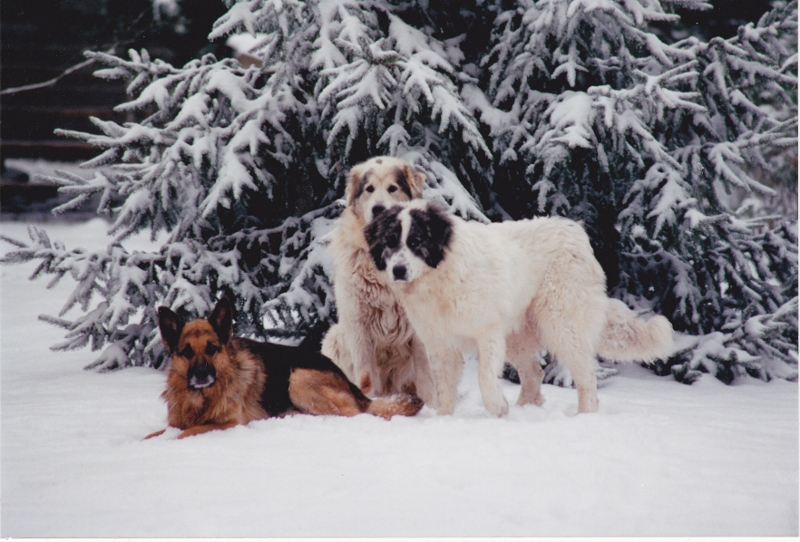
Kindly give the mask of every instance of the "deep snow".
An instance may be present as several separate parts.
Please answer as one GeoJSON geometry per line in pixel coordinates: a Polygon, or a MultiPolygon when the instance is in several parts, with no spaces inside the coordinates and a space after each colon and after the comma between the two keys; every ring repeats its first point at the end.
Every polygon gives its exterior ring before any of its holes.
{"type": "MultiPolygon", "coordinates": [[[[545,407],[512,407],[507,417],[497,420],[486,413],[479,398],[474,360],[466,368],[456,414],[440,418],[427,406],[417,418],[386,421],[365,415],[353,418],[299,416],[270,420],[178,441],[174,429],[160,438],[143,442],[141,437],[164,426],[167,409],[160,399],[165,373],[137,368],[105,374],[82,371],[97,352],[52,353],[48,347],[61,340],[64,331],[37,320],[37,314],[57,314],[71,289],[68,278],[51,291],[45,288],[49,278],[27,281],[34,264],[0,268],[0,390],[2,394],[2,512],[0,534],[4,537],[273,536],[798,536],[798,384],[745,380],[728,387],[706,375],[690,387],[632,365],[621,366],[619,374],[601,383],[599,414],[575,416],[577,392],[545,385],[545,407]]],[[[71,246],[102,247],[105,223],[97,219],[87,224],[47,224],[50,236],[71,246]]],[[[1,222],[0,233],[25,239],[24,224],[1,222]]],[[[519,387],[503,380],[504,393],[513,405],[519,387]]]]}

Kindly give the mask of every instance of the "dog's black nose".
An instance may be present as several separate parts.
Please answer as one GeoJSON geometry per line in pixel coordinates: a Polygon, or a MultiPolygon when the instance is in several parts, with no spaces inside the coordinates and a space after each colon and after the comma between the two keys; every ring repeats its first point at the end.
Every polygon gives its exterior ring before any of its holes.
{"type": "Polygon", "coordinates": [[[216,377],[216,372],[214,366],[203,363],[204,364],[195,365],[190,368],[187,376],[189,387],[193,389],[198,389],[210,386],[214,384],[216,377]]]}
{"type": "Polygon", "coordinates": [[[373,218],[380,214],[381,213],[387,209],[384,206],[380,205],[376,205],[372,208],[372,212],[373,218]]]}
{"type": "Polygon", "coordinates": [[[393,275],[395,280],[404,281],[407,279],[407,271],[406,266],[398,265],[392,268],[393,275]]]}

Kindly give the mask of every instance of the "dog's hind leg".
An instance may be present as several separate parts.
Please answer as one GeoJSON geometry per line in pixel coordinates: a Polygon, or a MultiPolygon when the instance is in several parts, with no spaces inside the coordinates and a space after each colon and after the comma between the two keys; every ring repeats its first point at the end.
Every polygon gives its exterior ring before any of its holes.
{"type": "Polygon", "coordinates": [[[505,357],[505,338],[501,336],[484,341],[480,341],[478,345],[479,381],[479,386],[484,404],[488,411],[495,416],[505,415],[508,411],[508,404],[498,384],[498,379],[505,357]]]}
{"type": "Polygon", "coordinates": [[[350,382],[340,375],[330,371],[311,369],[295,369],[289,377],[289,396],[291,401],[296,408],[304,413],[316,415],[330,415],[353,416],[365,412],[371,401],[362,395],[358,397],[353,393],[350,382]]]}
{"type": "Polygon", "coordinates": [[[591,356],[586,355],[579,358],[571,358],[564,356],[558,358],[559,362],[568,368],[572,374],[578,395],[578,413],[591,413],[599,411],[599,402],[597,392],[597,380],[593,365],[591,356]]]}
{"type": "Polygon", "coordinates": [[[550,266],[533,308],[537,317],[537,330],[545,347],[572,375],[578,394],[578,413],[598,412],[597,381],[593,363],[597,345],[605,322],[605,309],[607,305],[604,278],[601,268],[593,258],[579,250],[574,250],[571,255],[567,252],[550,266]]]}
{"type": "Polygon", "coordinates": [[[346,343],[353,360],[353,373],[351,378],[348,374],[348,378],[358,386],[364,394],[371,395],[369,394],[381,393],[381,381],[378,369],[376,365],[377,361],[377,354],[375,345],[371,338],[358,326],[352,326],[348,329],[352,332],[347,335],[346,343]]]}
{"type": "Polygon", "coordinates": [[[541,387],[544,377],[544,371],[539,363],[536,353],[533,356],[515,364],[512,362],[519,374],[521,385],[520,393],[517,402],[518,405],[534,404],[541,407],[544,403],[545,399],[541,392],[541,387]]]}
{"type": "Polygon", "coordinates": [[[570,371],[578,394],[578,413],[584,413],[598,412],[599,407],[597,388],[597,380],[593,362],[594,356],[592,350],[588,345],[587,341],[576,338],[579,334],[574,330],[567,329],[566,324],[561,333],[573,335],[574,339],[566,344],[562,341],[560,344],[556,342],[548,344],[548,348],[558,361],[562,365],[570,371]]]}
{"type": "MultiPolygon", "coordinates": [[[[582,321],[563,321],[555,323],[560,327],[557,339],[547,343],[548,349],[564,367],[570,371],[578,394],[578,413],[584,413],[597,412],[599,407],[597,392],[597,380],[594,368],[594,344],[601,328],[602,323],[592,318],[583,318],[582,321]]],[[[591,308],[587,303],[586,314],[593,314],[591,308]]]]}
{"type": "Polygon", "coordinates": [[[346,342],[344,329],[342,323],[336,323],[328,330],[323,339],[321,345],[321,353],[325,356],[329,358],[352,380],[354,379],[354,365],[353,358],[346,342]]]}
{"type": "Polygon", "coordinates": [[[506,343],[507,358],[516,369],[519,376],[521,387],[517,403],[519,405],[534,404],[540,406],[544,404],[544,398],[541,392],[541,386],[544,376],[544,372],[538,360],[539,347],[529,334],[518,333],[508,337],[506,343]]]}
{"type": "Polygon", "coordinates": [[[375,384],[378,380],[374,371],[375,359],[375,348],[368,336],[357,323],[346,324],[341,321],[331,327],[323,339],[321,346],[321,353],[332,360],[344,373],[349,380],[356,383],[366,395],[375,392],[375,384]]]}

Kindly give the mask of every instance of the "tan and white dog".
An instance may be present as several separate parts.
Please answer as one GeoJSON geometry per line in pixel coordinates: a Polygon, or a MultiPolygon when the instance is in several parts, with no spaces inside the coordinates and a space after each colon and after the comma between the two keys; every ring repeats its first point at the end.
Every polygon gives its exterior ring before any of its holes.
{"type": "Polygon", "coordinates": [[[407,162],[397,158],[383,156],[373,158],[352,168],[348,176],[345,194],[347,205],[333,234],[331,246],[335,264],[334,288],[339,321],[326,334],[322,343],[322,353],[330,358],[367,394],[380,396],[403,392],[417,395],[427,403],[435,403],[432,378],[424,349],[382,274],[377,271],[362,230],[377,214],[399,203],[422,197],[425,177],[407,162]]]}
{"type": "Polygon", "coordinates": [[[464,221],[431,202],[416,201],[386,210],[364,229],[372,258],[399,301],[426,348],[435,378],[440,413],[453,413],[463,361],[453,353],[476,349],[479,363],[479,385],[485,408],[494,415],[504,415],[509,407],[497,383],[505,358],[518,368],[523,386],[518,403],[542,403],[540,388],[543,372],[534,355],[539,349],[549,350],[572,374],[578,393],[578,412],[598,411],[597,385],[593,362],[596,354],[613,361],[650,360],[668,355],[672,344],[672,326],[663,315],[640,321],[623,303],[607,298],[605,274],[594,256],[587,234],[577,222],[557,217],[486,224],[464,221]]]}

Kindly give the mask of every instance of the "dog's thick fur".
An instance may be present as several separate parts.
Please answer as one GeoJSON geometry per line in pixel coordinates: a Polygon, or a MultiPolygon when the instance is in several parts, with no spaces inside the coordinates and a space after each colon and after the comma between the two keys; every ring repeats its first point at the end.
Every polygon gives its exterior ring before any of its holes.
{"type": "Polygon", "coordinates": [[[332,238],[331,248],[335,264],[334,288],[339,322],[328,331],[322,342],[322,352],[336,363],[352,381],[358,383],[364,393],[379,396],[403,392],[419,395],[427,404],[434,402],[433,383],[425,351],[383,276],[376,269],[362,231],[375,215],[396,204],[420,198],[424,187],[424,175],[403,160],[385,156],[371,159],[354,167],[349,172],[345,194],[347,204],[332,238]]]}
{"type": "Polygon", "coordinates": [[[623,303],[607,298],[604,272],[596,260],[584,229],[577,223],[563,218],[544,218],[488,224],[463,221],[434,204],[420,201],[388,209],[364,229],[373,260],[391,286],[426,348],[435,377],[440,413],[451,413],[455,405],[455,394],[462,363],[451,352],[474,348],[478,353],[480,391],[487,410],[496,415],[506,414],[508,406],[496,380],[506,357],[519,370],[522,383],[519,403],[543,403],[540,390],[543,372],[534,355],[540,349],[546,349],[571,371],[577,389],[579,413],[599,410],[593,362],[596,354],[613,361],[650,360],[668,355],[672,342],[672,326],[663,316],[654,316],[647,322],[638,319],[623,303]]]}
{"type": "MultiPolygon", "coordinates": [[[[163,397],[168,406],[168,425],[182,430],[178,439],[217,429],[224,429],[255,420],[297,412],[312,414],[353,416],[364,412],[389,419],[395,415],[415,415],[424,405],[417,397],[402,395],[370,400],[354,385],[332,361],[317,352],[287,346],[261,342],[232,336],[232,307],[228,298],[222,297],[207,320],[199,319],[186,323],[167,307],[159,307],[159,325],[163,340],[171,355],[171,364],[163,397]]],[[[162,434],[162,430],[145,438],[162,434]]]]}

